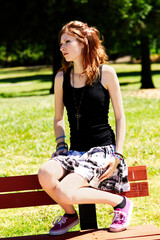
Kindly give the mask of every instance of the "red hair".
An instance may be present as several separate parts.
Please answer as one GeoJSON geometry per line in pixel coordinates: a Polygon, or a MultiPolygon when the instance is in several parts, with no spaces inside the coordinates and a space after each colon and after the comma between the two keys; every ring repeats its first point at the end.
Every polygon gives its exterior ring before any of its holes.
{"type": "MultiPolygon", "coordinates": [[[[94,27],[90,27],[85,23],[78,21],[72,21],[63,26],[59,34],[59,41],[63,33],[65,33],[69,34],[73,36],[80,42],[84,44],[83,53],[82,51],[83,61],[83,66],[84,72],[82,73],[86,73],[88,77],[87,84],[91,85],[96,77],[99,71],[99,65],[106,62],[108,59],[104,46],[102,45],[102,41],[100,38],[100,34],[98,30],[94,27]]],[[[71,63],[66,61],[64,57],[62,57],[62,69],[66,72],[71,63]]]]}

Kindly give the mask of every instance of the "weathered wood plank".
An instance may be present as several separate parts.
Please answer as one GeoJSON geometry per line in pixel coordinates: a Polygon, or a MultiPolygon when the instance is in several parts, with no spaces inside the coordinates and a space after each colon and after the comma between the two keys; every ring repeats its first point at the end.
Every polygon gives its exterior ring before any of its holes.
{"type": "MultiPolygon", "coordinates": [[[[0,177],[0,192],[5,192],[29,190],[39,189],[43,189],[42,188],[39,183],[37,175],[26,175],[22,176],[18,176],[4,177],[0,177]]],[[[129,181],[134,181],[147,180],[147,171],[146,166],[132,166],[128,168],[128,177],[129,181]]]]}
{"type": "Polygon", "coordinates": [[[57,236],[49,236],[48,234],[29,236],[23,236],[17,237],[5,238],[5,240],[53,240],[51,239],[58,240],[107,240],[105,239],[114,240],[156,240],[160,239],[160,229],[153,225],[145,225],[141,226],[131,226],[125,231],[118,233],[112,233],[107,230],[109,229],[89,230],[77,231],[73,232],[69,232],[63,235],[57,236]]]}
{"type": "Polygon", "coordinates": [[[40,189],[42,188],[39,183],[37,175],[26,175],[22,176],[16,176],[4,177],[0,177],[0,192],[4,192],[19,191],[31,190],[40,189]]]}
{"type": "MultiPolygon", "coordinates": [[[[46,205],[57,204],[43,191],[35,191],[33,192],[24,192],[16,193],[0,194],[0,209],[13,208],[27,207],[36,206],[46,205]]],[[[139,182],[135,183],[131,183],[130,185],[131,187],[131,191],[124,193],[119,194],[122,195],[126,196],[130,198],[132,197],[136,197],[149,196],[149,192],[148,183],[146,182],[139,182]]]]}
{"type": "Polygon", "coordinates": [[[0,195],[0,209],[15,208],[25,207],[38,206],[46,205],[57,204],[43,191],[37,191],[33,192],[23,192],[19,193],[3,194],[0,195]]]}
{"type": "Polygon", "coordinates": [[[146,165],[142,166],[132,166],[128,167],[128,177],[129,181],[139,181],[146,180],[148,179],[147,174],[147,169],[146,165]]]}

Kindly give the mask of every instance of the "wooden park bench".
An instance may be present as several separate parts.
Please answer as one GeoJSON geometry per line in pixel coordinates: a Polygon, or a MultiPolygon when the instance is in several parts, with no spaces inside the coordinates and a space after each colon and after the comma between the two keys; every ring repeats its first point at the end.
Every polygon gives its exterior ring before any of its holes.
{"type": "MultiPolygon", "coordinates": [[[[52,239],[59,240],[99,240],[112,240],[110,239],[119,240],[123,239],[126,240],[133,240],[137,239],[142,240],[149,240],[160,239],[160,229],[153,225],[139,226],[131,226],[125,231],[118,233],[112,233],[107,229],[97,229],[96,209],[94,204],[85,204],[83,205],[79,205],[79,210],[81,231],[69,232],[63,235],[57,236],[51,236],[48,234],[35,235],[4,238],[10,240],[48,240],[52,239]]],[[[39,184],[37,175],[27,175],[23,176],[0,177],[0,209],[14,208],[18,208],[36,206],[56,204],[41,188],[40,184],[39,184]]],[[[134,166],[129,168],[129,178],[131,189],[129,192],[121,194],[131,198],[136,197],[149,196],[149,188],[147,178],[147,171],[146,166],[134,166]]]]}

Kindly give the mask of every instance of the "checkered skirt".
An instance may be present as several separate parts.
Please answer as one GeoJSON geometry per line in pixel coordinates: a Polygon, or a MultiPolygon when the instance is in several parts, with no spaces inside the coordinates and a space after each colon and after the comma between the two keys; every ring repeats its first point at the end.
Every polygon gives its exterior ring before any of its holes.
{"type": "Polygon", "coordinates": [[[121,160],[111,177],[99,183],[98,181],[98,177],[104,172],[104,167],[106,166],[107,160],[108,160],[113,157],[113,154],[115,150],[115,146],[111,145],[108,146],[96,147],[91,148],[89,151],[85,152],[74,151],[72,150],[68,151],[67,155],[66,156],[62,155],[58,155],[58,156],[52,158],[51,160],[53,159],[59,162],[63,168],[70,172],[76,173],[80,175],[86,179],[91,187],[92,187],[107,191],[113,191],[117,193],[129,191],[130,189],[129,183],[128,180],[128,168],[126,163],[125,160],[121,160]]]}

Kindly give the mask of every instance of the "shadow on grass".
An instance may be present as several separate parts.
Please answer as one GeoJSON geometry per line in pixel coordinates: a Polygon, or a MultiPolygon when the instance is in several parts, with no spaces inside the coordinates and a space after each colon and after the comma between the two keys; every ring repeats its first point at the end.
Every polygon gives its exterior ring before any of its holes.
{"type": "MultiPolygon", "coordinates": [[[[22,77],[23,76],[17,77],[13,77],[2,79],[0,79],[0,84],[11,84],[24,82],[37,80],[40,82],[52,82],[52,74],[40,74],[32,76],[28,76],[22,77]]],[[[12,98],[25,97],[38,96],[49,95],[50,93],[50,89],[37,89],[35,90],[19,92],[15,93],[16,92],[6,93],[0,93],[0,98],[12,98]]],[[[134,71],[130,72],[121,72],[117,73],[118,77],[133,77],[133,80],[134,80],[134,77],[137,76],[141,77],[141,73],[137,71],[134,71]]],[[[140,79],[139,81],[129,81],[124,82],[120,83],[120,86],[134,85],[135,84],[140,83],[140,79]]],[[[152,71],[152,75],[159,75],[160,73],[159,69],[154,71],[152,71]]],[[[20,70],[16,71],[19,72],[19,71],[20,70]]],[[[32,69],[31,70],[32,72],[32,69]]]]}
{"type": "MultiPolygon", "coordinates": [[[[17,77],[15,77],[11,78],[13,77],[8,78],[0,79],[0,83],[13,83],[24,82],[38,80],[42,82],[45,82],[52,81],[52,74],[38,74],[40,75],[29,76],[21,77],[23,76],[17,77]]],[[[117,73],[118,77],[128,77],[141,76],[141,73],[137,71],[133,71],[135,72],[121,72],[117,73]]],[[[160,74],[160,71],[156,70],[154,71],[152,71],[152,75],[156,75],[160,74]]],[[[127,83],[130,84],[130,82],[127,83]]]]}
{"type": "Polygon", "coordinates": [[[52,81],[52,74],[40,74],[42,75],[27,76],[23,77],[19,76],[21,77],[8,78],[0,79],[0,83],[15,83],[24,82],[38,80],[41,82],[48,82],[52,81]]]}
{"type": "Polygon", "coordinates": [[[43,65],[45,66],[37,66],[23,67],[24,66],[20,67],[22,66],[18,67],[11,67],[3,68],[1,69],[0,67],[0,74],[14,74],[19,73],[23,72],[22,73],[26,72],[27,73],[33,72],[37,71],[35,72],[40,72],[47,68],[50,68],[51,70],[51,66],[43,65]]]}
{"type": "MultiPolygon", "coordinates": [[[[38,74],[40,75],[29,76],[21,77],[23,76],[17,77],[13,77],[2,79],[0,79],[0,84],[6,84],[6,88],[7,86],[7,84],[13,84],[14,87],[14,84],[19,83],[36,81],[38,80],[40,82],[52,82],[52,74],[38,74]]],[[[44,88],[46,89],[41,89],[29,90],[16,92],[0,92],[0,98],[14,98],[23,97],[40,96],[49,95],[50,93],[50,89],[44,88]]]]}
{"type": "MultiPolygon", "coordinates": [[[[120,86],[133,85],[139,83],[141,83],[141,79],[140,81],[141,77],[141,72],[135,71],[133,72],[121,72],[117,73],[117,74],[119,78],[122,77],[133,77],[134,80],[134,77],[139,76],[140,78],[138,81],[132,81],[134,82],[128,81],[120,83],[120,86]]],[[[155,70],[151,72],[153,77],[155,75],[160,75],[160,71],[159,70],[155,70]]]]}
{"type": "Polygon", "coordinates": [[[139,83],[140,83],[140,79],[139,81],[130,82],[126,82],[120,83],[120,87],[121,86],[133,85],[139,83]]]}
{"type": "Polygon", "coordinates": [[[38,89],[30,91],[24,91],[16,93],[15,92],[7,93],[0,93],[0,98],[15,98],[26,97],[41,96],[45,96],[50,95],[50,89],[46,89],[48,88],[44,89],[38,89]]]}
{"type": "MultiPolygon", "coordinates": [[[[118,77],[131,77],[134,76],[132,77],[137,76],[141,76],[141,72],[137,71],[133,71],[135,72],[119,72],[117,73],[118,77]]],[[[153,77],[153,75],[159,75],[160,73],[160,71],[158,70],[152,70],[151,72],[153,77]]]]}

